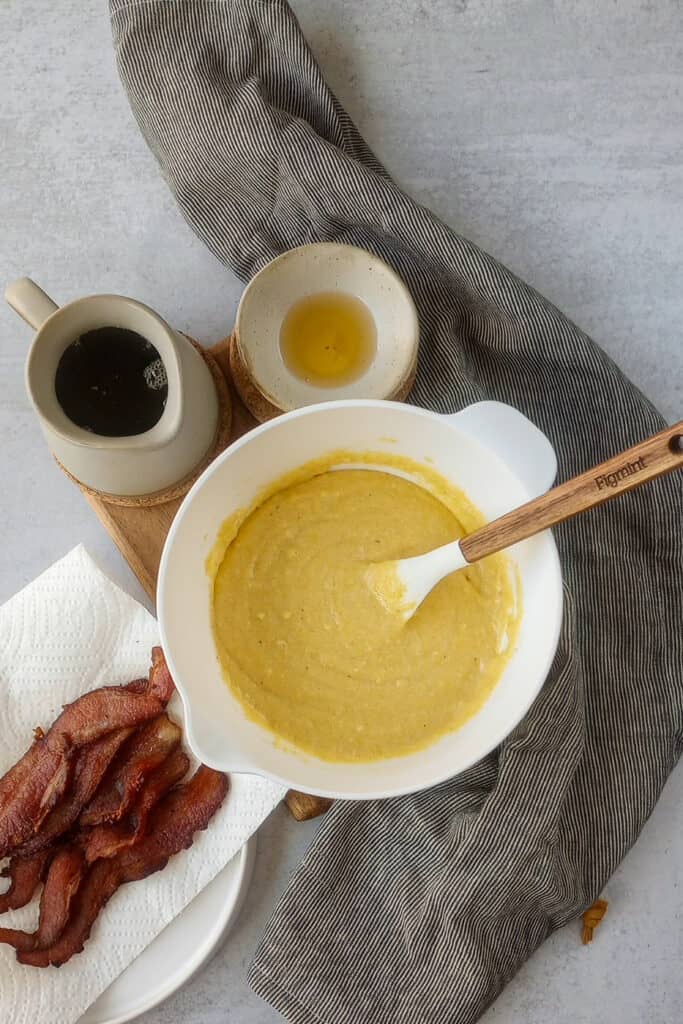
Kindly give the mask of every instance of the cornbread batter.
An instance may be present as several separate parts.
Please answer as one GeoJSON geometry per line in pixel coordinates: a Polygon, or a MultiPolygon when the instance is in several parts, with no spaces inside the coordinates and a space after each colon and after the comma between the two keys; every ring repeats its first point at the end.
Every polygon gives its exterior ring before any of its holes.
{"type": "Polygon", "coordinates": [[[371,592],[365,578],[369,564],[421,554],[475,529],[484,521],[465,496],[437,474],[398,456],[334,453],[325,460],[306,466],[269,488],[253,506],[225,522],[207,567],[214,579],[213,624],[219,658],[226,680],[250,717],[296,747],[329,761],[369,761],[412,753],[466,722],[481,706],[496,685],[513,644],[517,622],[515,587],[504,555],[494,556],[446,578],[435,588],[409,622],[388,611],[371,592]],[[344,463],[384,465],[389,472],[360,468],[330,471],[330,467],[344,463]],[[411,473],[423,486],[391,473],[391,469],[411,473]]]}

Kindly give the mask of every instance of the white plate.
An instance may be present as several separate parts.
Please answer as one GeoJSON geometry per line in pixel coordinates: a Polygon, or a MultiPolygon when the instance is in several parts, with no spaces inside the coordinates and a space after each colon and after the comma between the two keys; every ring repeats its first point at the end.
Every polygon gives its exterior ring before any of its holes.
{"type": "Polygon", "coordinates": [[[256,850],[255,834],[206,888],[159,935],[95,1002],[80,1019],[79,1024],[124,1024],[158,1005],[181,987],[203,966],[223,942],[237,917],[250,883],[256,850]]]}

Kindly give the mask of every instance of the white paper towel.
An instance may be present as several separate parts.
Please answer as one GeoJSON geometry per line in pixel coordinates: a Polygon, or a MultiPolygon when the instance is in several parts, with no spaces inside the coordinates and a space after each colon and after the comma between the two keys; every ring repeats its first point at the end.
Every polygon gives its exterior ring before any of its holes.
{"type": "MultiPolygon", "coordinates": [[[[0,608],[0,776],[26,751],[37,724],[47,729],[64,704],[99,686],[125,683],[148,674],[152,646],[159,642],[155,618],[100,571],[83,547],[78,547],[0,608]]],[[[17,964],[13,948],[0,944],[0,1023],[5,1024],[74,1024],[86,1009],[187,904],[223,868],[285,794],[283,788],[256,776],[234,775],[228,797],[206,831],[198,834],[190,850],[173,857],[164,871],[120,889],[99,917],[84,951],[60,968],[38,969],[17,964]]],[[[37,921],[37,902],[1,917],[3,926],[33,929],[37,921]]],[[[170,717],[180,718],[181,705],[177,696],[169,707],[170,717]]]]}

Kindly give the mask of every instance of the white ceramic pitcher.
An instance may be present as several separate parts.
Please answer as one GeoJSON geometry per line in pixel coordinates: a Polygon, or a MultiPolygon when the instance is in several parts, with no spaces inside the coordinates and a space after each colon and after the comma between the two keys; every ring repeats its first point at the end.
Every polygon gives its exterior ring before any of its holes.
{"type": "Polygon", "coordinates": [[[190,342],[161,319],[152,309],[132,298],[114,295],[89,296],[59,307],[30,278],[22,278],[9,285],[4,296],[11,307],[37,332],[27,356],[26,386],[48,445],[61,464],[78,480],[92,489],[120,496],[137,496],[161,491],[189,475],[207,453],[217,431],[219,408],[215,386],[208,366],[190,342]],[[60,358],[69,344],[82,334],[109,325],[134,331],[153,344],[163,362],[168,382],[168,397],[160,420],[148,431],[133,436],[112,437],[95,434],[71,422],[59,403],[55,389],[55,377],[60,358]]]}

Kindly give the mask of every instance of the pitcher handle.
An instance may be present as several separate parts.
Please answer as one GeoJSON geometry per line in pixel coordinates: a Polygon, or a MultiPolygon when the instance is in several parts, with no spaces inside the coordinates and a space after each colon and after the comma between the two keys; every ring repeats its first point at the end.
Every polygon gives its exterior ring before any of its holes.
{"type": "Polygon", "coordinates": [[[39,330],[43,324],[59,307],[33,280],[27,277],[23,277],[9,284],[5,292],[5,299],[12,309],[35,330],[39,330]]]}
{"type": "Polygon", "coordinates": [[[461,411],[446,417],[473,438],[490,448],[507,464],[528,490],[530,497],[536,497],[546,492],[554,482],[557,471],[557,458],[549,439],[524,415],[509,405],[494,401],[484,401],[467,407],[461,411]]]}

